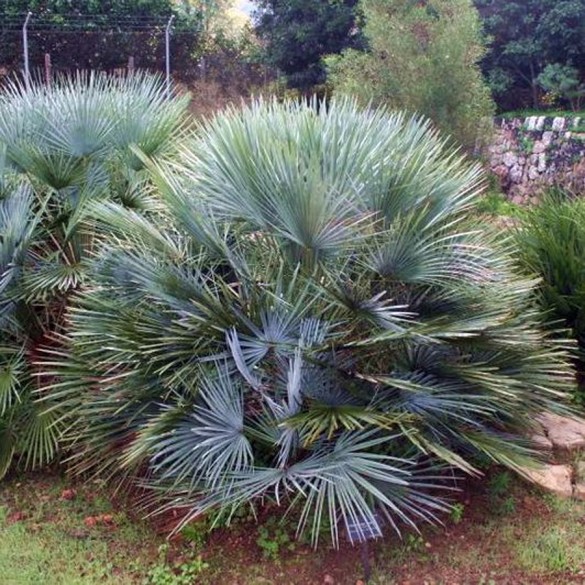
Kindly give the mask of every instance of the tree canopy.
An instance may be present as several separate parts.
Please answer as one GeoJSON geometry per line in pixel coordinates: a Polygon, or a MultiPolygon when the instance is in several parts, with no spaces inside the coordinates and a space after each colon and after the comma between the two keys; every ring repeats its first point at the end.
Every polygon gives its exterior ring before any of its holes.
{"type": "Polygon", "coordinates": [[[303,0],[258,0],[257,32],[265,44],[267,62],[278,69],[285,75],[289,87],[307,90],[325,81],[326,73],[321,59],[326,55],[338,53],[349,47],[360,47],[361,39],[356,22],[356,6],[359,0],[314,0],[310,2],[303,0]]]}
{"type": "MultiPolygon", "coordinates": [[[[547,85],[550,74],[545,76],[544,85],[542,76],[549,65],[554,65],[557,71],[564,71],[569,77],[574,76],[583,80],[585,72],[585,0],[515,0],[503,2],[499,0],[474,0],[482,18],[485,30],[492,46],[483,63],[484,70],[500,106],[505,110],[526,106],[539,107],[543,90],[552,91],[547,85]]],[[[559,91],[567,79],[566,75],[558,79],[559,91]]]]}
{"type": "Polygon", "coordinates": [[[425,115],[433,120],[438,127],[454,136],[462,144],[473,148],[482,119],[491,116],[492,104],[488,89],[483,80],[477,64],[484,54],[479,17],[470,0],[432,0],[414,3],[410,0],[363,0],[361,5],[364,21],[364,32],[368,47],[367,51],[347,50],[340,57],[329,59],[330,80],[336,92],[355,95],[364,103],[372,102],[425,115]]]}

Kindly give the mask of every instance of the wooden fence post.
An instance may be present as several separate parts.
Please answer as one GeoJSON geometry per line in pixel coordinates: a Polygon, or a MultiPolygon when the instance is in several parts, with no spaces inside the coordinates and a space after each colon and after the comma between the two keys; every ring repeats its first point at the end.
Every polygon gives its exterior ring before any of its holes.
{"type": "Polygon", "coordinates": [[[49,53],[47,53],[46,52],[44,61],[45,69],[45,79],[47,87],[51,87],[52,77],[52,68],[51,57],[49,53]]]}

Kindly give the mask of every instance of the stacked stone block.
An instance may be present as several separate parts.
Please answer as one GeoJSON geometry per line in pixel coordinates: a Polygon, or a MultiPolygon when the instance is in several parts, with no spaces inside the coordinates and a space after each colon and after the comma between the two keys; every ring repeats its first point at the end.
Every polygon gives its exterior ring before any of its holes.
{"type": "Polygon", "coordinates": [[[488,164],[492,173],[498,177],[502,189],[511,201],[518,204],[536,203],[546,190],[556,186],[576,196],[585,193],[585,118],[533,116],[523,119],[496,119],[496,131],[487,152],[488,164]]]}

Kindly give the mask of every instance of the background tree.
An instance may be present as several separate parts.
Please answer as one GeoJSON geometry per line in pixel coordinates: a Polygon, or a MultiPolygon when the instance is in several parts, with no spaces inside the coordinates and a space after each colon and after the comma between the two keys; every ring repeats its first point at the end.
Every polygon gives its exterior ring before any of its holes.
{"type": "MultiPolygon", "coordinates": [[[[199,62],[201,80],[211,85],[216,83],[227,96],[239,96],[246,95],[252,87],[256,87],[262,84],[266,68],[262,62],[261,49],[258,39],[253,29],[251,19],[242,12],[236,9],[234,0],[206,0],[204,15],[204,32],[197,47],[196,56],[199,62]]],[[[217,108],[217,96],[213,96],[213,109],[217,108]]],[[[194,100],[198,100],[202,95],[195,95],[194,100]]]]}
{"type": "Polygon", "coordinates": [[[553,63],[547,65],[537,79],[539,84],[544,90],[553,95],[555,100],[560,98],[566,100],[570,105],[572,110],[576,111],[580,109],[582,101],[585,96],[585,83],[580,82],[579,71],[574,67],[567,65],[562,65],[557,63],[553,63]]]}
{"type": "Polygon", "coordinates": [[[574,68],[582,82],[585,74],[585,0],[527,0],[502,2],[498,0],[474,0],[483,20],[485,31],[491,42],[491,49],[483,61],[483,67],[498,103],[501,109],[515,109],[528,106],[538,109],[543,88],[539,78],[549,64],[574,68]]]}
{"type": "Polygon", "coordinates": [[[359,0],[316,0],[309,2],[305,0],[259,0],[259,9],[256,15],[257,23],[256,29],[259,36],[265,44],[265,57],[268,63],[281,71],[286,77],[288,86],[307,91],[313,86],[324,83],[327,74],[321,59],[326,55],[340,53],[344,48],[361,46],[361,37],[356,26],[356,6],[359,0]]]}
{"type": "Polygon", "coordinates": [[[484,53],[478,15],[470,0],[432,0],[416,3],[409,0],[364,0],[360,5],[365,22],[364,31],[368,46],[368,51],[347,50],[339,57],[329,59],[330,80],[336,92],[356,95],[364,103],[371,101],[425,115],[432,119],[439,128],[451,134],[465,146],[474,146],[481,120],[490,116],[493,110],[492,100],[477,64],[484,53]]]}
{"type": "Polygon", "coordinates": [[[0,0],[0,64],[9,70],[21,70],[23,61],[21,30],[26,14],[30,10],[34,15],[30,22],[29,48],[32,67],[42,67],[45,53],[50,53],[55,67],[67,69],[113,69],[125,66],[132,55],[137,67],[160,69],[164,63],[164,29],[170,16],[175,14],[174,29],[171,48],[174,70],[184,77],[192,74],[196,63],[192,57],[201,35],[204,12],[202,4],[195,6],[185,1],[159,0],[104,0],[0,0]]]}

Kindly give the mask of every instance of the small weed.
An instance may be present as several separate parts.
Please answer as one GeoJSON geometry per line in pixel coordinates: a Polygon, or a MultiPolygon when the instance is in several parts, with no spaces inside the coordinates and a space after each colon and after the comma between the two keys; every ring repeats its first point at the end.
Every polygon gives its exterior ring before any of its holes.
{"type": "Polygon", "coordinates": [[[489,497],[493,499],[497,498],[501,498],[506,495],[509,491],[511,482],[511,474],[507,471],[503,471],[495,474],[489,479],[488,486],[488,491],[489,497]]]}
{"type": "Polygon", "coordinates": [[[405,552],[414,554],[422,552],[425,548],[425,542],[421,535],[410,533],[406,535],[403,546],[405,552]]]}
{"type": "Polygon", "coordinates": [[[256,519],[256,512],[252,505],[247,504],[241,506],[230,512],[221,512],[213,517],[209,523],[211,529],[227,528],[239,524],[248,524],[254,522],[256,519]]]}
{"type": "Polygon", "coordinates": [[[421,535],[412,533],[406,533],[403,538],[401,545],[386,550],[388,560],[394,564],[400,565],[415,562],[427,562],[431,557],[429,549],[429,545],[421,535]]]}
{"type": "Polygon", "coordinates": [[[103,513],[112,512],[112,507],[111,503],[106,497],[102,496],[97,496],[91,503],[92,507],[95,511],[96,514],[103,513]]]}
{"type": "Polygon", "coordinates": [[[203,549],[207,541],[210,528],[206,520],[200,520],[187,525],[181,530],[181,535],[197,550],[203,549]]]}
{"type": "Polygon", "coordinates": [[[502,516],[509,515],[513,514],[516,510],[516,500],[514,496],[508,496],[500,501],[498,505],[495,510],[497,514],[502,516]]]}
{"type": "Polygon", "coordinates": [[[550,493],[546,493],[541,496],[547,507],[550,511],[560,515],[570,515],[574,513],[579,513],[579,509],[584,503],[573,500],[559,497],[550,493]]]}
{"type": "Polygon", "coordinates": [[[518,139],[519,145],[521,152],[527,154],[531,154],[534,148],[535,141],[532,137],[525,135],[519,135],[518,139]]]}
{"type": "Polygon", "coordinates": [[[164,544],[159,547],[160,562],[151,568],[143,582],[143,585],[191,585],[197,582],[197,578],[210,566],[203,561],[200,555],[188,562],[171,564],[167,562],[166,557],[168,550],[168,545],[164,544]]]}
{"type": "Polygon", "coordinates": [[[456,503],[451,507],[450,517],[453,523],[458,524],[462,521],[463,516],[465,508],[465,505],[461,503],[456,503]]]}
{"type": "Polygon", "coordinates": [[[516,511],[516,501],[514,495],[510,494],[512,479],[511,474],[507,471],[495,473],[490,479],[487,487],[491,510],[496,516],[504,516],[512,514],[516,511]]]}
{"type": "Polygon", "coordinates": [[[207,569],[209,565],[202,560],[201,556],[197,556],[193,561],[172,566],[166,565],[155,565],[148,573],[144,581],[144,585],[191,585],[197,582],[197,577],[207,569]]]}
{"type": "Polygon", "coordinates": [[[277,560],[283,549],[293,551],[296,547],[295,543],[290,536],[287,527],[283,525],[279,519],[275,517],[270,517],[266,522],[258,527],[258,536],[256,542],[262,551],[264,558],[271,560],[277,560]]]}

